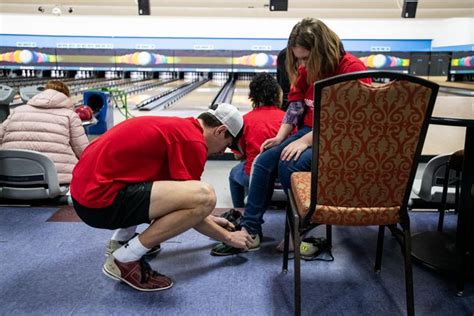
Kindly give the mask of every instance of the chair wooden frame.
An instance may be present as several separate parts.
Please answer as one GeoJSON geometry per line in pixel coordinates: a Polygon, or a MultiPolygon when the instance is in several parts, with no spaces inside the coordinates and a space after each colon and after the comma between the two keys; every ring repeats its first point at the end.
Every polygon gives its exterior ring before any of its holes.
{"type": "MultiPolygon", "coordinates": [[[[285,224],[285,236],[283,260],[283,273],[288,271],[289,239],[291,231],[294,243],[294,315],[301,315],[301,286],[300,263],[301,259],[299,246],[301,242],[301,236],[306,232],[317,226],[326,223],[312,223],[311,220],[316,211],[318,187],[318,169],[320,134],[321,107],[316,105],[321,103],[323,89],[329,86],[348,81],[366,78],[386,78],[391,80],[404,80],[427,87],[431,92],[419,136],[411,166],[407,184],[399,210],[399,222],[401,229],[394,225],[387,225],[401,246],[404,257],[407,315],[414,315],[414,301],[411,256],[411,240],[409,216],[407,210],[407,204],[410,196],[411,186],[415,177],[417,166],[420,157],[429,123],[437,95],[439,86],[433,82],[409,75],[387,71],[364,71],[341,75],[315,82],[314,87],[314,119],[311,176],[310,205],[308,210],[303,217],[299,216],[293,190],[289,190],[287,213],[285,224]]],[[[379,226],[376,254],[375,271],[380,273],[385,226],[379,226]]],[[[331,225],[326,225],[327,241],[332,246],[331,225]]]]}

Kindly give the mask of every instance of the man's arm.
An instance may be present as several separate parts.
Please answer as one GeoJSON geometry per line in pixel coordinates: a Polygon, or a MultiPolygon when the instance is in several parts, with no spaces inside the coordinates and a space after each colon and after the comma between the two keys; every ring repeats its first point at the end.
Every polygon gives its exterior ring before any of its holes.
{"type": "Polygon", "coordinates": [[[213,219],[213,215],[210,215],[194,227],[197,231],[209,237],[223,242],[233,247],[242,249],[247,250],[249,245],[252,243],[252,238],[245,230],[230,232],[216,223],[213,219]]]}

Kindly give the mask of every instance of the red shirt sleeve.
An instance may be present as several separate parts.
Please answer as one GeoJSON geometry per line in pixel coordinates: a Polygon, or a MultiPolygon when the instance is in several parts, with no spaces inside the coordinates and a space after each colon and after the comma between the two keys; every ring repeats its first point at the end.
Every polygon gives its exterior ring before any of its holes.
{"type": "Polygon", "coordinates": [[[305,96],[308,89],[310,85],[307,82],[307,72],[305,67],[301,66],[298,69],[298,74],[297,79],[295,85],[291,85],[290,91],[288,95],[288,102],[299,101],[305,100],[305,96]]]}
{"type": "MultiPolygon", "coordinates": [[[[350,63],[348,63],[348,65],[342,69],[340,73],[342,74],[356,72],[363,71],[367,71],[367,70],[366,66],[355,57],[354,56],[354,61],[350,63]]],[[[360,81],[369,84],[371,84],[371,79],[369,78],[362,78],[364,79],[360,79],[360,81]]]]}
{"type": "Polygon", "coordinates": [[[204,166],[207,158],[207,150],[203,144],[198,142],[183,142],[181,143],[171,143],[168,148],[167,152],[169,165],[170,178],[174,180],[200,180],[202,174],[204,170],[204,166]]]}

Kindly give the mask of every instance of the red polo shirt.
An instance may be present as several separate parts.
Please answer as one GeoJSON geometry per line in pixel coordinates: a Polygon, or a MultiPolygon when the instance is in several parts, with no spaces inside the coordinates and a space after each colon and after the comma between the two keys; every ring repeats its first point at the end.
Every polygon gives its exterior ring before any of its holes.
{"type": "Polygon", "coordinates": [[[117,125],[89,145],[82,154],[78,163],[74,169],[70,188],[71,194],[81,205],[91,208],[102,208],[111,205],[118,192],[128,184],[134,183],[165,180],[199,180],[202,174],[207,157],[207,147],[203,134],[203,130],[198,121],[193,118],[163,117],[150,116],[129,119],[117,125]]]}
{"type": "Polygon", "coordinates": [[[260,146],[266,139],[275,137],[279,129],[284,116],[285,112],[275,106],[262,106],[254,109],[243,116],[244,122],[244,128],[242,137],[240,141],[240,145],[246,160],[244,168],[245,173],[249,176],[253,161],[260,151],[260,146]]]}
{"type": "MultiPolygon", "coordinates": [[[[306,68],[300,67],[298,70],[298,76],[295,85],[292,85],[288,96],[288,102],[299,101],[304,101],[308,108],[304,120],[304,125],[311,127],[313,126],[313,116],[314,106],[313,102],[314,98],[314,84],[307,84],[307,73],[306,68]]],[[[364,64],[356,57],[349,53],[346,53],[342,58],[335,72],[329,76],[325,77],[327,78],[342,74],[367,70],[364,64]]],[[[366,78],[360,81],[370,84],[372,79],[366,78]]]]}

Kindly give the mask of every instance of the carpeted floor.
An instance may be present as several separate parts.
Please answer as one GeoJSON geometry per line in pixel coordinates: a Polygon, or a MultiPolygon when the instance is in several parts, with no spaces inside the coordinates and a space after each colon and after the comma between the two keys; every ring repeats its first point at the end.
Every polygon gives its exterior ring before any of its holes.
{"type": "MultiPolygon", "coordinates": [[[[105,243],[111,235],[109,231],[90,228],[77,219],[69,208],[0,208],[0,264],[0,315],[96,315],[109,314],[134,315],[291,315],[293,303],[293,270],[291,266],[288,275],[281,274],[281,255],[274,250],[283,235],[284,212],[271,210],[265,215],[264,238],[260,251],[227,257],[211,257],[209,253],[214,241],[191,230],[164,243],[162,252],[150,262],[153,268],[172,277],[176,281],[172,289],[161,292],[145,293],[136,291],[103,275],[101,269],[104,259],[105,243]]],[[[386,233],[382,272],[379,276],[373,273],[377,228],[334,228],[334,262],[302,262],[303,315],[350,315],[354,314],[373,315],[400,315],[405,313],[405,297],[402,256],[394,239],[386,233]]],[[[455,284],[451,276],[443,276],[414,264],[414,276],[416,311],[418,315],[472,315],[474,311],[474,285],[472,280],[467,283],[464,297],[455,297],[455,284]]],[[[411,213],[413,231],[434,230],[436,225],[436,213],[411,213]]],[[[447,216],[446,228],[455,226],[455,216],[447,216]]],[[[323,228],[318,228],[314,234],[322,234],[323,228]]]]}

